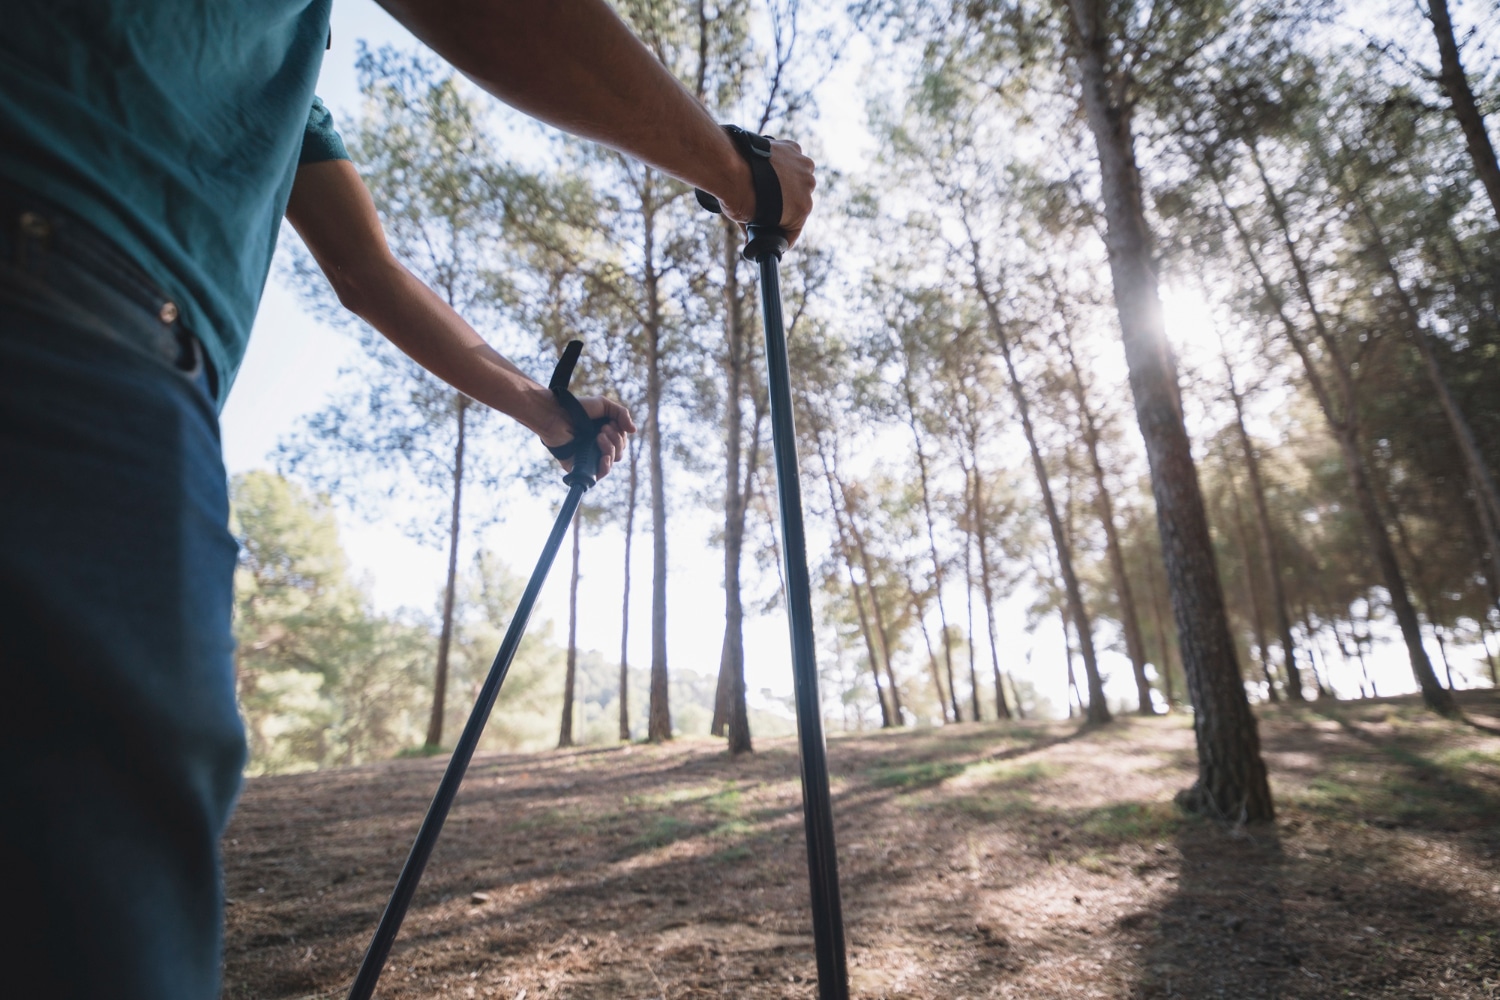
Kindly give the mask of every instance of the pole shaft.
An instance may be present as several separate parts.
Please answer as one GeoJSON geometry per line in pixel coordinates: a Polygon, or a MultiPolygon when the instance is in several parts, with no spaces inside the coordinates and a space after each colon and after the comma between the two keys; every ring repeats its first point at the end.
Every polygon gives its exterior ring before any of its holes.
{"type": "Polygon", "coordinates": [[[791,640],[805,826],[820,1000],[848,1000],[848,980],[831,802],[816,659],[813,622],[788,357],[781,305],[777,254],[765,253],[759,260],[772,429],[791,640]]]}
{"type": "Polygon", "coordinates": [[[512,619],[469,718],[453,752],[350,991],[347,1000],[370,1000],[380,975],[479,740],[522,637],[537,598],[587,485],[580,483],[572,485],[512,619]]]}

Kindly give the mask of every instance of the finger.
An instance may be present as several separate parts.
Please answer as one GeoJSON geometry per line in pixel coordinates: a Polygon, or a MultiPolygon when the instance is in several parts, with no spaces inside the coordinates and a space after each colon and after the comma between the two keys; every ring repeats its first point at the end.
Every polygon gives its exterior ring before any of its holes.
{"type": "Polygon", "coordinates": [[[632,416],[626,407],[616,401],[610,401],[610,413],[613,420],[626,431],[634,433],[637,429],[632,416]]]}
{"type": "Polygon", "coordinates": [[[601,457],[607,457],[612,460],[617,457],[617,450],[613,439],[607,432],[601,432],[596,439],[596,447],[601,457]]]}
{"type": "Polygon", "coordinates": [[[613,465],[613,461],[608,455],[601,455],[596,472],[596,479],[601,479],[607,476],[613,465]]]}
{"type": "Polygon", "coordinates": [[[606,426],[599,434],[597,440],[601,455],[607,455],[616,460],[622,457],[623,452],[624,434],[617,429],[612,424],[606,426]]]}

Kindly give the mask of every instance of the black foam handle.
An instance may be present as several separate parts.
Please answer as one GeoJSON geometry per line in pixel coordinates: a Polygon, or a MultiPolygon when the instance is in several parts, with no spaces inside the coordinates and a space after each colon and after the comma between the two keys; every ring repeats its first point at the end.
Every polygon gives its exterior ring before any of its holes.
{"type": "Polygon", "coordinates": [[[573,340],[567,344],[549,382],[549,389],[568,415],[574,439],[567,444],[550,450],[559,459],[572,459],[573,467],[563,479],[568,486],[581,485],[587,490],[595,484],[598,465],[601,457],[597,442],[598,429],[609,422],[608,418],[592,419],[577,398],[569,391],[568,386],[583,348],[582,340],[573,340]]]}

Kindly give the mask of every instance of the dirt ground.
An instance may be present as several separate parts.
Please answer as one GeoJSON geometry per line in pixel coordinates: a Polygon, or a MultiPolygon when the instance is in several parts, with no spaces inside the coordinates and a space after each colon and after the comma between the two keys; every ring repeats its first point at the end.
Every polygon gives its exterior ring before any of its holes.
{"type": "MultiPolygon", "coordinates": [[[[853,995],[862,998],[1152,998],[1500,998],[1500,696],[1473,691],[1462,696],[1469,724],[1439,720],[1402,698],[1262,711],[1262,738],[1279,810],[1275,825],[1240,829],[1180,814],[1171,799],[1195,772],[1189,719],[1129,719],[1093,732],[1060,723],[978,724],[831,738],[829,745],[853,995]]],[[[386,969],[378,997],[666,999],[815,997],[795,742],[764,740],[750,759],[731,760],[711,741],[476,758],[386,969]]],[[[442,770],[441,758],[251,780],[226,841],[228,914],[226,998],[335,997],[346,991],[442,770]]]]}

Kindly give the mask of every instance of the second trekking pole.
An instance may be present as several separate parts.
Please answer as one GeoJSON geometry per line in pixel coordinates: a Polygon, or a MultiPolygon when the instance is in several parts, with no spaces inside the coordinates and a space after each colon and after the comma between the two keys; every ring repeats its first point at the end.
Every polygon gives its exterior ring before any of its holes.
{"type": "MultiPolygon", "coordinates": [[[[770,139],[733,126],[724,127],[750,166],[756,197],[756,216],[748,228],[749,241],[742,256],[758,265],[766,347],[768,384],[786,592],[791,640],[795,698],[819,1000],[848,1000],[848,977],[831,802],[816,655],[788,357],[779,282],[779,260],[789,245],[780,225],[782,202],[780,183],[770,163],[770,139]]],[[[721,211],[716,199],[699,191],[698,202],[710,211],[721,211]]]]}
{"type": "Polygon", "coordinates": [[[564,536],[584,493],[593,486],[600,456],[595,437],[602,421],[592,421],[567,388],[582,347],[582,341],[569,342],[556,368],[549,387],[567,411],[575,433],[570,452],[553,449],[558,458],[573,458],[573,468],[563,479],[570,488],[463,731],[457,743],[349,993],[348,1000],[370,999],[430,856],[435,845],[526,628],[527,622],[564,536]]]}

